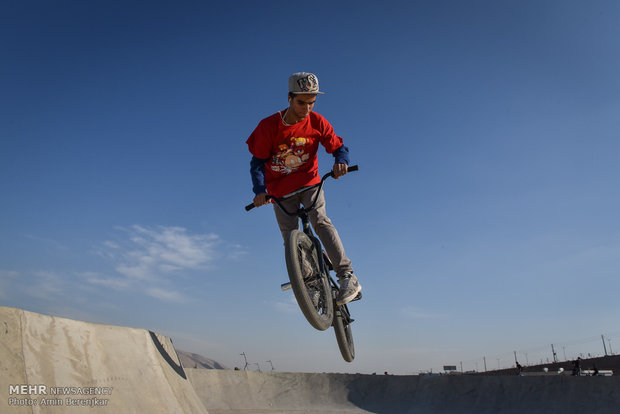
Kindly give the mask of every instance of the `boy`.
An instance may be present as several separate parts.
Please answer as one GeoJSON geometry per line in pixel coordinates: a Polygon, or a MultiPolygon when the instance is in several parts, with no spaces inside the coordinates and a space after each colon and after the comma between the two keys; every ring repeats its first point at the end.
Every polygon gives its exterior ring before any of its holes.
{"type": "MultiPolygon", "coordinates": [[[[246,142],[252,155],[251,166],[251,174],[255,196],[254,203],[257,207],[266,204],[267,193],[276,198],[280,198],[302,187],[311,186],[319,183],[317,150],[319,143],[324,146],[327,152],[334,155],[335,159],[333,170],[335,179],[347,173],[349,164],[348,149],[341,138],[335,134],[332,125],[322,116],[312,111],[318,95],[324,93],[319,91],[318,78],[313,73],[299,72],[289,76],[289,107],[260,121],[258,125],[246,142]]],[[[337,231],[326,214],[324,194],[321,190],[313,211],[309,213],[309,218],[316,233],[323,245],[338,277],[340,287],[336,300],[337,305],[346,304],[357,297],[362,288],[345,253],[343,246],[337,231]]],[[[298,228],[298,218],[287,215],[278,205],[274,203],[274,210],[281,233],[285,240],[290,232],[298,228]]],[[[296,211],[301,204],[309,205],[316,195],[317,188],[296,195],[283,201],[284,208],[290,211],[296,211]]]]}

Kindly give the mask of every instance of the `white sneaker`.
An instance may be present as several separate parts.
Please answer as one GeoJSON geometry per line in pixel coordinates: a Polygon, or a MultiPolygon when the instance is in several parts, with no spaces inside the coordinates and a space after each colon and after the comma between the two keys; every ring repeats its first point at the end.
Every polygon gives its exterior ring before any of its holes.
{"type": "Polygon", "coordinates": [[[348,303],[354,299],[361,293],[362,287],[357,278],[352,272],[348,272],[339,279],[340,286],[336,300],[336,305],[341,306],[348,303]]]}

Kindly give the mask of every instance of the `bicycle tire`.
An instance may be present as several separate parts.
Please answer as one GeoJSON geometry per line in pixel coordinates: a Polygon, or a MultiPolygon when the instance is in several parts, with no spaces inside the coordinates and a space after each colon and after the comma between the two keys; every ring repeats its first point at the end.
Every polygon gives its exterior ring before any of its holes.
{"type": "Polygon", "coordinates": [[[353,338],[349,314],[346,305],[338,306],[335,312],[333,320],[333,325],[339,349],[343,358],[347,362],[352,362],[355,357],[354,341],[353,338]]]}
{"type": "Polygon", "coordinates": [[[304,316],[315,329],[323,331],[332,326],[333,320],[334,308],[332,292],[327,275],[321,271],[316,246],[310,237],[301,231],[293,230],[289,236],[285,248],[286,263],[292,288],[298,304],[304,316]],[[310,294],[315,295],[315,291],[318,296],[316,306],[310,294]]]}

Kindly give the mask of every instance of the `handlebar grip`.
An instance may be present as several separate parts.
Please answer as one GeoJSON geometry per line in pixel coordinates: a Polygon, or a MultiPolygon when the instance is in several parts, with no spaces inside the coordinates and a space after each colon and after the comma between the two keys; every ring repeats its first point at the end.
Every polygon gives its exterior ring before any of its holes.
{"type": "MultiPolygon", "coordinates": [[[[347,171],[347,172],[351,172],[358,171],[359,167],[358,165],[354,165],[352,166],[348,166],[347,171]]],[[[335,177],[334,175],[334,171],[332,170],[324,175],[322,178],[323,180],[327,178],[328,177],[335,177]]]]}
{"type": "MultiPolygon", "coordinates": [[[[256,207],[257,206],[253,203],[246,205],[244,210],[249,211],[256,207]]],[[[276,199],[271,195],[267,195],[266,198],[267,201],[269,201],[273,199],[276,199]]]]}

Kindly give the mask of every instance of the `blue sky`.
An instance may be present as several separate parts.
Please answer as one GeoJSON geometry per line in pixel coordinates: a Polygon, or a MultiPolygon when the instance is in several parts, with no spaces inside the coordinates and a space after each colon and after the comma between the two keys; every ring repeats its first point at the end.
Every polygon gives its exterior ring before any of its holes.
{"type": "MultiPolygon", "coordinates": [[[[491,368],[513,364],[515,350],[521,363],[551,359],[551,343],[561,359],[603,352],[600,334],[613,351],[620,350],[620,329],[617,325],[620,255],[619,135],[620,127],[620,5],[614,1],[544,1],[260,2],[20,1],[0,5],[0,303],[32,311],[102,323],[146,328],[170,335],[178,348],[200,353],[231,367],[243,365],[242,352],[265,370],[270,359],[277,370],[411,373],[463,363],[464,370],[491,368]],[[332,332],[317,332],[305,322],[290,293],[280,293],[279,285],[286,280],[282,241],[269,206],[247,213],[242,209],[252,198],[246,139],[260,119],[286,107],[287,77],[297,71],[316,72],[325,95],[319,97],[314,110],[326,116],[349,148],[360,171],[326,185],[328,213],[338,229],[364,289],[364,301],[352,305],[357,356],[351,365],[341,360],[332,332]]],[[[331,155],[320,154],[321,171],[331,169],[331,155]]]]}

